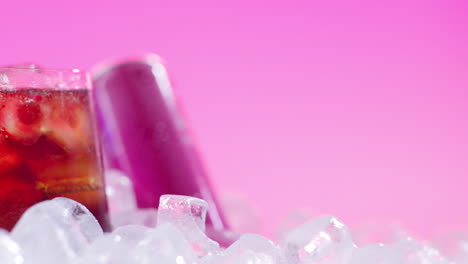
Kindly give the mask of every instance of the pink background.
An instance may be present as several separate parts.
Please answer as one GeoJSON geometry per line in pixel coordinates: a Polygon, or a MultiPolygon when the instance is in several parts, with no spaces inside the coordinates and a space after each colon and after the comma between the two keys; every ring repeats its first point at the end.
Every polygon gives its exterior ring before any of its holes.
{"type": "Polygon", "coordinates": [[[241,192],[250,202],[262,223],[261,232],[269,235],[282,216],[292,208],[309,207],[315,214],[331,213],[355,227],[361,220],[396,220],[417,233],[427,235],[444,228],[468,228],[468,108],[467,104],[468,74],[468,5],[464,1],[230,1],[143,1],[56,1],[4,1],[1,5],[0,64],[34,61],[50,67],[90,68],[97,61],[111,57],[154,51],[166,58],[207,167],[219,193],[241,192]]]}

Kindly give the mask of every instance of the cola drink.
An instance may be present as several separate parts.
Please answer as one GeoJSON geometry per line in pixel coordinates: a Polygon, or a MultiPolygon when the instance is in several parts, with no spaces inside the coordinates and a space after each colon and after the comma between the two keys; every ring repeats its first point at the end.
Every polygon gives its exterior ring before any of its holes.
{"type": "Polygon", "coordinates": [[[109,224],[100,155],[94,132],[94,119],[90,91],[90,81],[86,73],[75,71],[65,71],[30,68],[0,68],[0,228],[11,229],[25,210],[37,202],[58,197],[67,197],[82,203],[94,214],[105,230],[109,230],[109,224]]]}

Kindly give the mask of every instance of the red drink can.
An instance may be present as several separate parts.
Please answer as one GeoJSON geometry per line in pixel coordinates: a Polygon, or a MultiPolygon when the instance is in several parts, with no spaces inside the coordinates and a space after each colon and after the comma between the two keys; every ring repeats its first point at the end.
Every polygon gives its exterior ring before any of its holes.
{"type": "Polygon", "coordinates": [[[26,68],[0,68],[0,228],[11,230],[24,211],[31,206],[41,201],[58,197],[66,197],[80,202],[92,212],[105,230],[109,230],[109,223],[99,147],[96,139],[90,79],[87,73],[76,70],[50,70],[24,67],[26,68]]]}

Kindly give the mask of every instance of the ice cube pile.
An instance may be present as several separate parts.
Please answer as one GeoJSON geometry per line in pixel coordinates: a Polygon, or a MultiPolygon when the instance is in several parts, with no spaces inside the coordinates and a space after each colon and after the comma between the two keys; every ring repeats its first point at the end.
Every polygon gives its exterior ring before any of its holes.
{"type": "Polygon", "coordinates": [[[0,230],[0,264],[7,264],[170,264],[289,264],[461,264],[468,263],[468,235],[448,238],[439,243],[448,255],[444,256],[430,244],[417,241],[407,236],[395,236],[396,239],[385,244],[370,244],[356,245],[349,229],[339,220],[332,216],[321,216],[305,223],[286,232],[279,241],[275,242],[256,234],[243,234],[229,246],[223,247],[205,235],[205,219],[208,208],[206,202],[197,198],[177,195],[161,195],[159,209],[145,210],[137,209],[131,183],[121,173],[114,171],[107,175],[111,214],[114,230],[110,233],[104,233],[93,215],[82,204],[66,198],[57,198],[39,203],[27,210],[10,233],[0,230]]]}

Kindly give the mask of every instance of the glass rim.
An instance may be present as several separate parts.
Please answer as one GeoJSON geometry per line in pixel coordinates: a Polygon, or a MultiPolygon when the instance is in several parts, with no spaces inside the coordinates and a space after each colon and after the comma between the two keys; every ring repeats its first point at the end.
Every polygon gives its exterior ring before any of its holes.
{"type": "Polygon", "coordinates": [[[9,70],[16,71],[14,70],[25,71],[37,71],[56,72],[68,72],[73,73],[88,74],[88,71],[75,68],[70,69],[62,68],[39,68],[24,66],[0,66],[0,70],[9,70]]]}
{"type": "Polygon", "coordinates": [[[42,68],[34,64],[26,64],[24,65],[16,65],[0,67],[0,91],[6,91],[20,89],[40,89],[63,90],[76,90],[85,89],[90,90],[92,87],[91,77],[89,71],[77,69],[42,68]]]}

